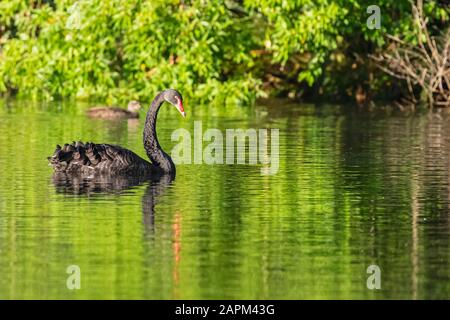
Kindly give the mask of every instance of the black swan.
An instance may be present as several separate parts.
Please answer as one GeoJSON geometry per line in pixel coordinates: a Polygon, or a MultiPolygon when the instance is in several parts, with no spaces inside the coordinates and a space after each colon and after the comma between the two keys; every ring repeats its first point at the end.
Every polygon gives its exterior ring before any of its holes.
{"type": "Polygon", "coordinates": [[[121,108],[115,107],[95,107],[87,110],[87,115],[92,118],[109,119],[126,119],[130,118],[130,119],[139,117],[139,111],[141,108],[140,102],[132,100],[128,103],[127,110],[121,108]]]}
{"type": "Polygon", "coordinates": [[[162,104],[166,101],[176,107],[183,117],[185,117],[181,94],[177,91],[173,89],[168,89],[161,92],[155,97],[148,110],[144,128],[143,139],[145,149],[151,163],[143,159],[131,151],[116,145],[75,142],[71,144],[66,144],[62,147],[58,145],[53,155],[48,158],[50,165],[54,168],[55,172],[60,172],[74,174],[82,174],[135,175],[148,177],[157,174],[169,174],[175,177],[175,166],[170,156],[163,151],[159,144],[156,133],[156,122],[158,112],[162,104]]]}

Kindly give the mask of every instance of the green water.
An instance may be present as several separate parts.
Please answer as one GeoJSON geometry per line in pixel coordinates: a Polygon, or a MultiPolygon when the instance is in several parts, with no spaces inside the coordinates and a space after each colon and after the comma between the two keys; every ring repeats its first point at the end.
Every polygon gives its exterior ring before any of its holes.
{"type": "Polygon", "coordinates": [[[87,119],[83,112],[84,105],[54,103],[30,104],[4,100],[0,105],[0,299],[56,298],[73,299],[137,299],[306,299],[385,298],[413,299],[450,298],[450,117],[443,114],[388,114],[384,112],[348,111],[351,107],[293,105],[286,107],[275,104],[246,108],[187,106],[188,118],[182,119],[172,107],[164,107],[159,115],[158,132],[162,146],[169,151],[177,143],[170,140],[171,131],[179,127],[193,132],[194,121],[202,120],[204,131],[208,128],[278,128],[280,133],[280,167],[277,175],[261,175],[261,165],[178,165],[176,181],[163,180],[128,186],[127,181],[101,181],[94,185],[81,181],[56,183],[45,158],[53,152],[55,144],[78,140],[119,144],[145,156],[141,141],[143,120],[114,122],[87,119]],[[368,265],[377,264],[381,270],[381,290],[369,290],[366,285],[368,265]],[[81,272],[81,289],[69,290],[66,285],[68,265],[79,265],[81,272]]]}

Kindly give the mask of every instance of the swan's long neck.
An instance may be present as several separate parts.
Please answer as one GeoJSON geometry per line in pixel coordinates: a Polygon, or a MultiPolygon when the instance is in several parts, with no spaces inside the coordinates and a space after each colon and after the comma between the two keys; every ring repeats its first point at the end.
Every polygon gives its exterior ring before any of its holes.
{"type": "Polygon", "coordinates": [[[144,129],[143,139],[144,147],[149,158],[154,165],[160,167],[164,172],[169,173],[175,173],[175,166],[170,156],[163,151],[157,139],[156,126],[157,115],[159,110],[161,106],[164,102],[164,97],[162,92],[156,96],[151,105],[147,113],[144,129]]]}

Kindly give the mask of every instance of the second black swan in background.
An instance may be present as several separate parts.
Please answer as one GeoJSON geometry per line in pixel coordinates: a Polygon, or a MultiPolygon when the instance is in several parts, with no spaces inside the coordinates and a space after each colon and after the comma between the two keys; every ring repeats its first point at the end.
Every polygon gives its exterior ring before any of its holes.
{"type": "Polygon", "coordinates": [[[133,100],[128,103],[127,110],[121,108],[115,107],[95,107],[87,110],[87,115],[92,118],[106,119],[110,120],[123,119],[128,119],[139,118],[139,111],[142,107],[138,101],[133,100]]]}
{"type": "Polygon", "coordinates": [[[175,165],[170,156],[163,151],[159,144],[156,133],[156,122],[158,112],[162,104],[166,101],[176,107],[183,117],[185,117],[181,94],[177,91],[173,89],[168,89],[161,92],[155,97],[148,110],[144,128],[143,140],[145,149],[151,163],[143,159],[133,152],[129,150],[119,146],[108,144],[103,144],[75,142],[71,144],[66,144],[62,147],[58,145],[53,155],[47,159],[56,172],[84,174],[93,174],[97,173],[118,175],[122,174],[137,175],[168,174],[175,175],[175,165]]]}

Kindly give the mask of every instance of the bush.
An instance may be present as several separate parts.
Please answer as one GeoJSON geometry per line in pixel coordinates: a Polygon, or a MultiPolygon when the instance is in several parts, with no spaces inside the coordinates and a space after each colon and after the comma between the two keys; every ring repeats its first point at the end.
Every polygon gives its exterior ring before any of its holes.
{"type": "MultiPolygon", "coordinates": [[[[358,63],[362,70],[352,70],[359,57],[365,57],[384,45],[384,32],[405,36],[414,33],[408,0],[378,0],[383,14],[382,30],[369,30],[366,26],[366,9],[373,1],[357,0],[248,0],[242,1],[220,0],[216,1],[194,0],[189,1],[161,0],[144,1],[91,0],[67,1],[12,0],[0,2],[0,93],[45,99],[71,97],[82,99],[99,99],[113,102],[131,99],[150,100],[156,91],[169,87],[178,88],[187,97],[199,102],[214,102],[230,104],[248,104],[261,96],[292,93],[298,95],[307,92],[340,95],[348,88],[363,83],[370,87],[366,63],[358,63]]],[[[440,6],[434,1],[429,1],[427,7],[436,24],[448,21],[448,8],[440,6]]]]}
{"type": "Polygon", "coordinates": [[[251,71],[253,61],[248,53],[255,44],[245,21],[238,23],[232,13],[221,2],[193,1],[188,6],[176,1],[141,1],[133,2],[114,0],[87,0],[74,2],[62,0],[55,3],[42,1],[29,2],[16,0],[11,2],[1,2],[2,40],[0,70],[1,77],[0,88],[2,92],[13,91],[40,98],[67,97],[107,99],[111,101],[135,98],[148,99],[157,91],[167,87],[179,88],[184,94],[202,100],[219,99],[230,103],[249,102],[261,93],[259,89],[260,83],[251,71]]]}

